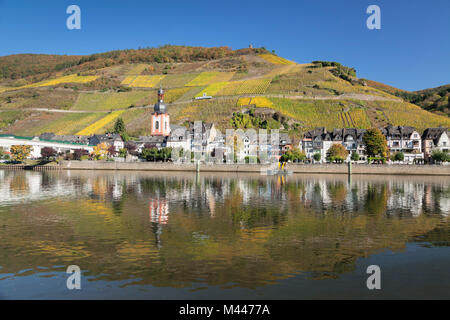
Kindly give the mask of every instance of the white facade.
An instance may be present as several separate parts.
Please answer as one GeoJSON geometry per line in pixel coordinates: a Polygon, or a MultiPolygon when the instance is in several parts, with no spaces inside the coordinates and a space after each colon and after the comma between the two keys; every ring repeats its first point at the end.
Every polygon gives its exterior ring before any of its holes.
{"type": "Polygon", "coordinates": [[[79,149],[83,149],[92,152],[94,147],[88,145],[84,145],[60,142],[42,141],[37,137],[31,139],[21,138],[13,136],[2,136],[0,139],[0,147],[6,151],[10,151],[11,146],[16,145],[27,145],[31,146],[31,153],[29,158],[41,158],[41,149],[45,147],[50,147],[54,149],[59,153],[69,151],[73,151],[79,149]]]}

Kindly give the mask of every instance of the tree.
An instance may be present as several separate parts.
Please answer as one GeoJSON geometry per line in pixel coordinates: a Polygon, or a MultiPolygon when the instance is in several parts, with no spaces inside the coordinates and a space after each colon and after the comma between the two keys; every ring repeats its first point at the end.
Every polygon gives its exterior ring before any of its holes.
{"type": "Polygon", "coordinates": [[[128,150],[125,148],[121,148],[119,151],[119,157],[126,158],[127,154],[128,154],[128,150]]]}
{"type": "Polygon", "coordinates": [[[125,143],[125,146],[124,146],[128,153],[128,154],[135,155],[136,155],[136,151],[137,147],[136,143],[132,141],[129,141],[125,143]]]}
{"type": "Polygon", "coordinates": [[[27,145],[12,145],[10,149],[11,155],[13,160],[16,161],[21,162],[27,158],[31,153],[31,146],[27,145]]]}
{"type": "Polygon", "coordinates": [[[353,152],[351,156],[351,160],[357,162],[355,161],[359,161],[360,159],[360,157],[358,153],[357,152],[353,152]]]}
{"type": "Polygon", "coordinates": [[[96,146],[94,146],[93,150],[93,154],[96,160],[102,159],[103,158],[107,155],[108,151],[108,145],[105,143],[101,143],[96,146]]]}
{"type": "Polygon", "coordinates": [[[116,149],[114,145],[110,145],[112,146],[109,146],[108,150],[107,148],[108,154],[109,156],[114,157],[117,153],[116,149]]]}
{"type": "Polygon", "coordinates": [[[48,160],[52,157],[56,157],[57,153],[57,151],[51,147],[45,147],[41,149],[41,157],[44,159],[48,160]]]}
{"type": "Polygon", "coordinates": [[[166,147],[159,150],[159,159],[164,161],[165,162],[171,159],[172,148],[166,147]]]}
{"type": "Polygon", "coordinates": [[[82,149],[76,149],[73,154],[73,160],[81,160],[82,158],[82,157],[90,155],[88,154],[90,153],[86,150],[82,149]]]}
{"type": "Polygon", "coordinates": [[[118,118],[115,123],[114,126],[114,133],[122,135],[122,134],[126,133],[126,129],[125,124],[122,118],[118,118]]]}
{"type": "Polygon", "coordinates": [[[348,152],[344,146],[340,144],[333,144],[328,150],[326,156],[327,160],[331,162],[337,162],[342,163],[347,157],[348,156],[348,152]]]}
{"type": "Polygon", "coordinates": [[[284,154],[280,157],[280,162],[286,162],[291,161],[293,162],[302,161],[306,159],[306,154],[299,149],[298,148],[294,148],[291,150],[289,150],[284,154]]]}
{"type": "Polygon", "coordinates": [[[142,152],[142,157],[146,159],[148,161],[156,161],[159,155],[158,149],[155,147],[151,147],[153,148],[144,148],[144,150],[142,152]]]}
{"type": "Polygon", "coordinates": [[[313,159],[316,161],[320,161],[321,159],[321,154],[320,153],[316,153],[313,155],[313,159]]]}
{"type": "Polygon", "coordinates": [[[435,150],[434,152],[433,150],[431,157],[433,160],[434,161],[440,163],[446,162],[450,162],[450,154],[449,154],[446,152],[441,151],[437,150],[435,150]]]}
{"type": "Polygon", "coordinates": [[[394,154],[393,160],[396,161],[403,161],[404,159],[404,154],[402,152],[398,152],[394,154]]]}
{"type": "Polygon", "coordinates": [[[365,146],[367,155],[370,157],[374,157],[378,156],[386,158],[388,152],[387,141],[385,137],[380,130],[376,128],[372,128],[367,130],[363,137],[363,142],[365,146]]]}

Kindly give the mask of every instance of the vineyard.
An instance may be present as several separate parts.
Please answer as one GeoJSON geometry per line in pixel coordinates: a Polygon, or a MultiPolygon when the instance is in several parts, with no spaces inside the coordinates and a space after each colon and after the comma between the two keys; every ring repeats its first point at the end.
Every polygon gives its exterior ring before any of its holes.
{"type": "Polygon", "coordinates": [[[156,75],[152,76],[140,75],[135,78],[129,85],[130,87],[147,88],[152,88],[158,85],[162,79],[164,79],[165,75],[156,75]]]}
{"type": "Polygon", "coordinates": [[[121,114],[125,112],[125,110],[119,110],[121,111],[116,111],[111,113],[82,130],[77,133],[77,135],[91,135],[96,133],[100,133],[102,128],[103,128],[120,116],[121,114]]]}
{"type": "Polygon", "coordinates": [[[196,95],[196,97],[199,97],[203,95],[204,94],[212,96],[215,96],[226,87],[229,85],[229,82],[217,82],[219,83],[215,83],[208,86],[196,95]]]}
{"type": "Polygon", "coordinates": [[[233,77],[234,73],[232,72],[203,72],[185,85],[191,87],[198,86],[204,86],[209,85],[213,83],[220,82],[224,82],[228,81],[233,77]]]}
{"type": "Polygon", "coordinates": [[[146,69],[150,66],[146,64],[137,64],[139,65],[134,65],[127,73],[127,75],[131,75],[129,76],[135,75],[133,76],[139,75],[146,69]]]}
{"type": "Polygon", "coordinates": [[[271,54],[261,54],[258,56],[269,62],[273,64],[287,65],[292,64],[296,64],[293,62],[278,56],[271,54]]]}
{"type": "Polygon", "coordinates": [[[99,77],[97,76],[80,76],[73,74],[74,75],[69,75],[49,80],[47,80],[31,84],[21,86],[17,87],[7,87],[9,88],[4,87],[0,89],[0,93],[3,92],[15,90],[34,88],[53,86],[61,84],[72,83],[86,83],[94,81],[99,77]]]}
{"type": "Polygon", "coordinates": [[[383,110],[383,114],[387,117],[388,122],[393,125],[412,126],[421,131],[428,127],[437,127],[441,126],[446,127],[450,127],[450,118],[441,116],[428,112],[417,106],[406,102],[391,102],[376,101],[369,103],[374,106],[375,106],[379,109],[383,110]]]}
{"type": "Polygon", "coordinates": [[[102,114],[94,113],[71,113],[69,114],[65,114],[59,118],[44,126],[38,127],[36,129],[35,134],[39,134],[47,132],[52,132],[58,135],[74,134],[79,131],[93,123],[103,116],[102,114]]]}
{"type": "Polygon", "coordinates": [[[148,91],[133,91],[131,92],[105,93],[81,93],[73,109],[74,110],[107,111],[126,108],[132,105],[144,104],[148,104],[156,102],[156,92],[148,91]]]}
{"type": "Polygon", "coordinates": [[[189,73],[185,74],[167,75],[166,76],[162,81],[163,82],[161,82],[164,88],[177,88],[182,87],[184,86],[195,78],[200,74],[198,73],[189,73]]]}

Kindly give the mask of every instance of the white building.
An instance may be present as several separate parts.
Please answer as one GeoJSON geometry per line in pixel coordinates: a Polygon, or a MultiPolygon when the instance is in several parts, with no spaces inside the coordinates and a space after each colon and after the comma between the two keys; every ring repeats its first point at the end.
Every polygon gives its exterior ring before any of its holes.
{"type": "Polygon", "coordinates": [[[31,153],[29,158],[36,159],[41,157],[41,149],[45,147],[50,147],[54,149],[59,153],[64,153],[68,151],[73,152],[74,150],[81,149],[91,152],[93,151],[93,146],[86,144],[81,144],[70,142],[60,141],[42,140],[38,137],[22,137],[11,135],[4,134],[0,136],[0,147],[9,152],[11,147],[15,145],[26,145],[31,146],[31,153]]]}

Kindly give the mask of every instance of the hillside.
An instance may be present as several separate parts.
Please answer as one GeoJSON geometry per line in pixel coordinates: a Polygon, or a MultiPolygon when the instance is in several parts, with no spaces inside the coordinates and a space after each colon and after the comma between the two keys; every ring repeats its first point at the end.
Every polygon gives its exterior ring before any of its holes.
{"type": "Polygon", "coordinates": [[[123,118],[130,134],[135,137],[149,133],[151,107],[156,101],[156,91],[162,85],[166,90],[166,100],[173,124],[183,124],[189,121],[200,120],[215,123],[221,131],[230,128],[278,128],[298,138],[307,130],[320,126],[368,128],[373,126],[396,125],[412,125],[423,131],[426,127],[450,126],[450,118],[432,113],[398,97],[398,92],[385,85],[357,78],[355,70],[335,62],[317,61],[305,64],[298,64],[268,52],[265,48],[232,50],[226,47],[207,48],[165,46],[157,49],[124,50],[89,56],[63,56],[25,55],[0,57],[0,68],[2,75],[0,82],[0,131],[21,135],[38,135],[44,132],[54,132],[58,134],[83,134],[102,133],[110,130],[117,117],[123,118]],[[198,101],[193,99],[204,94],[212,96],[211,100],[198,101]]]}
{"type": "Polygon", "coordinates": [[[450,105],[449,101],[450,93],[450,84],[434,88],[410,92],[392,87],[375,81],[366,80],[367,85],[397,96],[411,103],[419,106],[428,111],[430,111],[438,114],[450,116],[450,105]]]}

